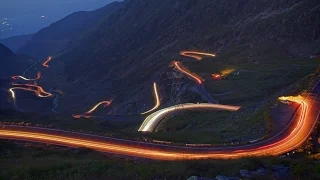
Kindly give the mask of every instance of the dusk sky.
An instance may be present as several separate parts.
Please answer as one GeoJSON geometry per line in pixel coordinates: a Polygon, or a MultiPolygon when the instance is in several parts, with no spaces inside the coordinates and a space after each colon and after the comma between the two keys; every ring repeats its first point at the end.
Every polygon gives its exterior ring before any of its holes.
{"type": "Polygon", "coordinates": [[[87,11],[93,10],[104,6],[116,0],[0,0],[0,39],[18,35],[29,34],[34,33],[42,28],[47,26],[52,23],[60,19],[73,12],[80,11],[84,10],[87,11]]]}

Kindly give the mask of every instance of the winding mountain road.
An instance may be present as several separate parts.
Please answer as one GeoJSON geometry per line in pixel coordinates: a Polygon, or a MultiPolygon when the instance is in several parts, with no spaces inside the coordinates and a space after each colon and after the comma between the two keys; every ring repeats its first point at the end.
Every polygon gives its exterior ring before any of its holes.
{"type": "Polygon", "coordinates": [[[35,81],[40,79],[41,78],[41,74],[39,71],[37,74],[37,77],[32,79],[24,77],[25,76],[12,76],[11,78],[14,80],[23,79],[21,80],[30,81],[35,81]]]}
{"type": "Polygon", "coordinates": [[[71,115],[75,118],[78,119],[82,117],[87,118],[87,119],[95,116],[91,116],[91,115],[99,106],[104,105],[104,107],[110,106],[109,105],[113,102],[111,101],[102,101],[98,103],[95,105],[95,106],[83,114],[79,114],[71,115]]]}
{"type": "MultiPolygon", "coordinates": [[[[207,100],[209,103],[218,104],[218,101],[213,98],[206,90],[203,83],[203,78],[191,72],[184,67],[183,67],[181,62],[179,61],[174,61],[173,63],[177,70],[188,76],[192,79],[197,83],[197,87],[198,91],[201,95],[203,98],[207,99],[207,100]]],[[[190,57],[200,61],[201,60],[203,59],[203,56],[216,57],[216,54],[206,53],[202,52],[190,51],[182,51],[181,50],[180,55],[187,57],[190,57]]]]}
{"type": "Polygon", "coordinates": [[[233,111],[236,111],[241,108],[238,106],[223,105],[217,104],[207,104],[205,103],[201,104],[197,104],[187,103],[185,104],[181,104],[162,109],[154,113],[147,117],[139,129],[140,132],[153,132],[156,127],[162,119],[163,119],[169,115],[177,111],[184,110],[195,110],[199,109],[216,110],[233,111]]]}
{"type": "MultiPolygon", "coordinates": [[[[299,108],[290,122],[280,133],[266,140],[243,145],[233,146],[215,146],[205,147],[189,146],[180,146],[169,144],[159,144],[140,142],[127,140],[66,131],[33,127],[22,126],[0,125],[0,139],[17,140],[57,145],[78,148],[89,148],[98,151],[136,157],[163,160],[182,160],[205,159],[230,159],[246,157],[263,156],[276,156],[293,150],[300,146],[311,134],[320,116],[320,80],[306,97],[281,97],[280,100],[284,100],[299,104],[299,108]]],[[[142,125],[139,130],[151,132],[158,122],[171,113],[178,110],[201,109],[209,109],[235,111],[241,107],[227,105],[213,104],[183,104],[166,108],[153,113],[145,121],[142,125]]],[[[42,92],[46,96],[53,96],[45,91],[39,86],[28,84],[23,84],[23,87],[15,87],[13,88],[36,92],[39,97],[42,92]]],[[[179,61],[174,62],[177,69],[195,80],[201,89],[203,82],[201,78],[183,68],[179,61]]],[[[196,52],[188,52],[184,51],[179,54],[201,60],[203,55],[214,57],[216,55],[196,52]]],[[[82,115],[74,115],[89,117],[101,105],[109,106],[112,101],[104,101],[99,103],[82,115]]],[[[48,67],[47,63],[51,60],[50,56],[42,66],[48,67]]],[[[12,97],[15,98],[13,89],[11,89],[12,97]]],[[[18,83],[14,86],[20,86],[18,83]]]]}
{"type": "Polygon", "coordinates": [[[153,87],[155,100],[155,106],[151,109],[145,112],[141,113],[142,115],[147,114],[154,111],[155,110],[159,108],[161,103],[160,100],[158,91],[157,84],[155,83],[153,83],[153,87]]]}
{"type": "Polygon", "coordinates": [[[234,146],[208,147],[195,147],[185,146],[165,145],[148,143],[132,141],[78,133],[49,129],[27,127],[2,125],[0,128],[0,139],[6,139],[19,140],[44,143],[72,147],[76,147],[89,148],[98,151],[136,157],[164,160],[181,160],[204,159],[230,159],[257,156],[276,156],[293,150],[300,146],[310,135],[319,119],[320,109],[320,80],[306,98],[296,97],[292,97],[280,98],[283,100],[288,100],[300,105],[300,107],[291,121],[285,129],[274,137],[263,141],[245,145],[234,146]]]}

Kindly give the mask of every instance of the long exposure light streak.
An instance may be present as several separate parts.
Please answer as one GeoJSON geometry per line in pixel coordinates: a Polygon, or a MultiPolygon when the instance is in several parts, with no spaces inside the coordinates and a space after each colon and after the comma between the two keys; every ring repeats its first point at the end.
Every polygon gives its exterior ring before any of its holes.
{"type": "Polygon", "coordinates": [[[158,107],[159,109],[160,104],[160,100],[157,88],[157,84],[155,83],[153,83],[154,94],[155,98],[155,102],[156,102],[154,107],[151,109],[147,111],[142,113],[142,115],[147,114],[157,109],[158,107]]]}
{"type": "Polygon", "coordinates": [[[42,65],[44,67],[48,68],[49,67],[48,63],[53,59],[51,58],[53,57],[49,56],[42,65]]]}
{"type": "Polygon", "coordinates": [[[10,93],[11,91],[11,95],[13,99],[17,99],[16,98],[14,91],[14,90],[18,90],[31,91],[35,93],[38,97],[45,98],[52,96],[50,95],[42,95],[40,91],[39,90],[35,90],[30,88],[18,87],[12,87],[14,88],[10,88],[9,91],[10,93]]]}
{"type": "Polygon", "coordinates": [[[178,61],[174,61],[174,64],[177,69],[183,73],[189,76],[195,80],[198,84],[202,84],[202,82],[203,82],[201,77],[198,76],[193,74],[181,66],[181,63],[178,61]]]}
{"type": "Polygon", "coordinates": [[[182,51],[181,50],[180,55],[188,57],[194,58],[198,60],[202,60],[203,58],[202,56],[216,57],[216,54],[206,53],[194,51],[182,51]]]}
{"type": "Polygon", "coordinates": [[[35,81],[40,79],[41,78],[41,74],[39,71],[37,74],[37,77],[32,79],[27,78],[23,76],[12,76],[12,79],[16,80],[21,79],[25,80],[26,81],[35,81]]]}
{"type": "Polygon", "coordinates": [[[41,94],[45,94],[43,95],[39,95],[39,97],[49,97],[53,96],[52,94],[44,90],[41,86],[30,84],[14,84],[16,83],[12,84],[15,86],[30,87],[36,88],[39,93],[39,94],[43,93],[41,94]]]}
{"type": "Polygon", "coordinates": [[[153,132],[156,127],[163,118],[168,116],[170,113],[181,110],[187,110],[194,109],[192,110],[201,109],[221,110],[230,111],[236,111],[240,109],[240,107],[238,106],[223,105],[217,104],[205,104],[207,103],[200,104],[196,104],[189,103],[185,104],[182,104],[173,106],[163,109],[160,110],[152,114],[146,118],[141,126],[138,131],[145,132],[153,132]]]}
{"type": "MultiPolygon", "coordinates": [[[[23,140],[27,141],[48,143],[58,145],[62,145],[72,147],[81,147],[88,148],[103,152],[146,158],[162,160],[184,160],[207,159],[233,159],[246,157],[263,156],[276,156],[292,150],[301,145],[309,135],[313,126],[306,120],[316,121],[307,115],[309,107],[306,101],[299,99],[289,99],[301,105],[298,116],[293,122],[293,131],[289,128],[287,129],[287,133],[283,133],[278,139],[267,140],[263,142],[259,142],[247,145],[242,145],[231,147],[198,147],[186,146],[184,147],[172,145],[160,145],[110,138],[74,133],[70,132],[45,129],[22,127],[17,128],[8,126],[4,126],[0,127],[0,138],[5,139],[23,140]]],[[[228,107],[227,109],[233,110],[238,109],[235,107],[228,107]]]]}
{"type": "Polygon", "coordinates": [[[104,107],[110,106],[109,105],[113,102],[111,101],[104,101],[97,103],[95,106],[88,111],[83,114],[77,114],[71,115],[75,118],[78,119],[82,117],[89,119],[90,118],[95,116],[90,116],[90,114],[92,114],[99,106],[104,105],[104,107]]]}
{"type": "MultiPolygon", "coordinates": [[[[263,156],[276,156],[295,149],[303,143],[309,136],[317,119],[308,115],[308,113],[311,109],[308,102],[298,97],[287,98],[290,101],[300,104],[296,117],[292,120],[290,127],[284,129],[285,131],[276,136],[278,138],[271,138],[267,140],[250,144],[229,147],[221,146],[204,147],[182,146],[154,144],[97,136],[57,130],[37,128],[10,126],[0,126],[0,139],[10,139],[46,143],[71,147],[79,147],[88,148],[103,152],[112,153],[130,156],[137,157],[161,160],[185,160],[208,159],[233,159],[246,157],[263,156]]],[[[237,107],[228,106],[225,108],[236,111],[237,107]]],[[[319,114],[319,109],[316,107],[314,108],[318,111],[315,113],[319,114]]]]}

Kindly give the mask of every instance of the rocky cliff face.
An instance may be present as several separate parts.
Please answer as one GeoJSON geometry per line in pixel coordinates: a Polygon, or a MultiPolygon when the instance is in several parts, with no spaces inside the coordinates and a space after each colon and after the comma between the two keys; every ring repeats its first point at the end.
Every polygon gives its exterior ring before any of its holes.
{"type": "Polygon", "coordinates": [[[28,43],[21,47],[18,51],[18,53],[27,55],[35,58],[42,59],[55,54],[65,49],[68,45],[72,44],[71,40],[75,40],[84,36],[97,26],[110,13],[117,9],[120,3],[114,2],[102,8],[89,12],[78,12],[74,13],[47,27],[34,34],[31,39],[28,43]]]}
{"type": "Polygon", "coordinates": [[[227,52],[233,52],[227,60],[239,63],[248,61],[247,57],[243,59],[232,58],[241,53],[249,55],[252,47],[265,46],[279,47],[289,56],[308,56],[320,52],[320,2],[316,0],[201,0],[126,0],[119,9],[111,13],[97,28],[77,42],[75,46],[56,57],[52,62],[52,66],[47,71],[43,83],[50,87],[54,87],[65,92],[66,96],[61,98],[60,111],[82,111],[99,100],[114,99],[119,111],[122,105],[132,102],[148,103],[145,94],[150,94],[151,84],[154,74],[161,69],[168,66],[169,62],[176,58],[179,51],[189,49],[220,53],[227,52]]]}

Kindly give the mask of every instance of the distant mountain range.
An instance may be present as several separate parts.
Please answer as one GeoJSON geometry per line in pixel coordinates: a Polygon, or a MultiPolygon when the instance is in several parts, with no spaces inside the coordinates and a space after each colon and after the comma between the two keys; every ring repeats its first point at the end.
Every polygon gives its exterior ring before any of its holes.
{"type": "Polygon", "coordinates": [[[120,110],[123,104],[134,102],[146,103],[144,93],[151,88],[153,77],[161,68],[166,67],[177,56],[179,51],[187,49],[211,52],[232,52],[228,59],[238,63],[248,60],[235,58],[240,54],[250,56],[251,50],[260,46],[280,47],[288,56],[309,56],[320,52],[320,2],[315,0],[211,0],[127,0],[121,3],[113,3],[101,9],[91,12],[79,12],[68,16],[33,35],[32,37],[18,52],[35,58],[42,59],[49,55],[54,56],[50,68],[44,72],[43,84],[49,88],[54,86],[70,96],[61,96],[59,109],[67,112],[76,111],[82,111],[99,100],[114,99],[120,110]]]}
{"type": "Polygon", "coordinates": [[[0,39],[25,34],[32,34],[38,31],[42,28],[47,26],[56,21],[66,16],[71,13],[79,11],[91,11],[106,5],[116,0],[56,0],[51,1],[45,0],[29,0],[25,3],[22,3],[21,0],[8,0],[6,1],[1,1],[0,12],[0,39]]]}

